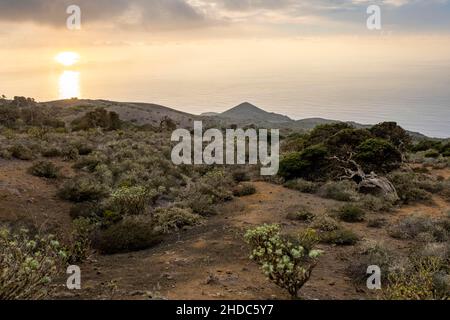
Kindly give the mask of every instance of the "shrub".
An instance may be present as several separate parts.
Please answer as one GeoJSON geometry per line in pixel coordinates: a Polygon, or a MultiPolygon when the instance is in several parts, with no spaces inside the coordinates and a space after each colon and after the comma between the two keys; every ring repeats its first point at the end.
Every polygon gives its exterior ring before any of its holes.
{"type": "Polygon", "coordinates": [[[318,144],[323,143],[328,139],[342,130],[351,129],[353,128],[349,125],[345,123],[334,123],[332,124],[318,125],[317,127],[312,130],[306,140],[306,145],[310,146],[318,144]]]}
{"type": "Polygon", "coordinates": [[[287,218],[287,219],[291,220],[306,221],[312,221],[315,217],[315,215],[311,212],[305,208],[300,208],[302,209],[292,212],[288,213],[287,218]]]}
{"type": "Polygon", "coordinates": [[[16,144],[9,148],[9,151],[14,158],[21,160],[26,160],[24,161],[33,160],[34,158],[34,154],[32,150],[28,147],[24,145],[20,144],[16,144]]]}
{"type": "Polygon", "coordinates": [[[78,176],[65,182],[58,192],[58,194],[62,199],[75,202],[96,201],[108,196],[109,192],[108,188],[93,178],[88,176],[78,176]]]}
{"type": "Polygon", "coordinates": [[[353,181],[343,180],[345,181],[333,182],[329,182],[320,188],[319,195],[325,198],[329,199],[333,199],[339,201],[353,201],[358,200],[359,196],[356,189],[356,185],[353,181]]]}
{"type": "Polygon", "coordinates": [[[297,298],[299,291],[310,278],[313,270],[317,264],[318,258],[322,252],[317,250],[308,250],[300,245],[293,244],[280,236],[280,227],[277,225],[264,225],[247,231],[245,235],[246,242],[250,245],[251,251],[251,259],[260,264],[263,272],[275,284],[288,291],[292,298],[297,298]]]}
{"type": "Polygon", "coordinates": [[[33,175],[38,177],[42,177],[50,179],[55,179],[59,177],[60,173],[60,169],[51,162],[49,161],[39,161],[29,168],[29,173],[33,175]]]}
{"type": "Polygon", "coordinates": [[[99,203],[95,202],[80,202],[82,203],[77,203],[72,206],[70,210],[70,215],[73,220],[75,220],[79,218],[87,218],[94,217],[100,215],[101,211],[101,207],[99,203]]]}
{"type": "Polygon", "coordinates": [[[394,238],[406,240],[410,240],[415,239],[420,236],[422,237],[426,234],[428,234],[432,241],[443,242],[447,241],[449,238],[449,234],[450,230],[449,226],[450,224],[448,219],[434,219],[426,217],[412,216],[403,219],[398,222],[392,226],[389,230],[389,234],[394,238]]]}
{"type": "Polygon", "coordinates": [[[245,169],[239,170],[241,169],[237,170],[232,173],[232,178],[233,176],[234,181],[239,183],[240,182],[249,181],[250,179],[246,170],[245,169]]]}
{"type": "Polygon", "coordinates": [[[377,196],[367,194],[361,196],[360,205],[364,208],[371,211],[380,212],[388,212],[393,210],[394,204],[392,200],[387,197],[377,196]]]}
{"type": "Polygon", "coordinates": [[[122,187],[114,191],[111,195],[110,203],[113,210],[115,210],[121,214],[136,215],[143,214],[149,204],[156,200],[158,193],[156,190],[151,190],[146,188],[142,186],[136,186],[134,187],[122,187]]]}
{"type": "Polygon", "coordinates": [[[340,246],[344,246],[355,245],[359,239],[359,238],[353,231],[346,229],[342,228],[338,228],[338,229],[321,233],[320,238],[322,243],[331,244],[340,246]]]}
{"type": "Polygon", "coordinates": [[[398,149],[388,141],[378,138],[374,139],[368,139],[356,148],[356,153],[353,159],[358,162],[366,172],[374,171],[380,173],[386,173],[398,168],[399,168],[402,162],[402,155],[398,149]]]}
{"type": "Polygon", "coordinates": [[[94,248],[105,254],[111,254],[129,252],[143,250],[159,244],[161,242],[162,238],[160,233],[154,230],[154,224],[145,217],[133,216],[127,216],[121,221],[111,226],[104,230],[99,230],[94,233],[92,244],[94,248]]]}
{"type": "Polygon", "coordinates": [[[422,139],[424,140],[421,140],[417,143],[412,146],[411,146],[410,150],[413,152],[427,151],[432,149],[436,149],[437,150],[441,148],[441,142],[439,141],[435,141],[426,139],[422,139]]]}
{"type": "Polygon", "coordinates": [[[0,300],[19,300],[38,299],[45,298],[49,292],[49,285],[53,278],[56,274],[65,254],[60,245],[52,236],[39,236],[31,237],[26,230],[21,230],[17,233],[13,233],[6,229],[0,229],[0,300]]]}
{"type": "Polygon", "coordinates": [[[351,223],[354,222],[359,222],[364,221],[365,215],[366,214],[364,210],[357,206],[350,204],[344,206],[339,210],[337,214],[340,220],[351,223]]]}
{"type": "Polygon", "coordinates": [[[421,201],[430,201],[432,197],[430,193],[423,188],[427,188],[429,190],[433,189],[430,184],[426,183],[425,184],[425,180],[429,180],[426,175],[411,173],[407,173],[397,172],[388,176],[389,180],[393,183],[397,191],[398,195],[402,202],[406,204],[421,201]]]}
{"type": "Polygon", "coordinates": [[[109,112],[103,108],[99,108],[95,110],[88,112],[80,118],[74,120],[71,124],[73,131],[79,131],[100,128],[107,130],[118,130],[121,126],[121,122],[117,113],[113,112],[109,112]]]}
{"type": "Polygon", "coordinates": [[[331,217],[327,215],[317,215],[313,220],[310,226],[314,229],[322,231],[333,231],[338,229],[339,225],[337,221],[331,217]]]}
{"type": "Polygon", "coordinates": [[[252,195],[256,193],[256,189],[254,185],[249,183],[242,183],[234,188],[233,193],[234,196],[239,197],[247,196],[252,195]]]}
{"type": "Polygon", "coordinates": [[[397,123],[393,122],[384,122],[374,126],[370,129],[371,133],[378,138],[380,138],[388,141],[398,148],[403,151],[408,148],[412,140],[409,134],[401,127],[397,123]]]}
{"type": "Polygon", "coordinates": [[[193,213],[190,209],[186,209],[174,207],[168,208],[160,208],[155,210],[154,217],[157,230],[160,230],[164,233],[169,233],[173,231],[177,231],[185,227],[195,226],[201,223],[202,219],[200,215],[193,213]]]}
{"type": "Polygon", "coordinates": [[[367,267],[375,265],[381,268],[382,283],[386,280],[394,263],[394,254],[383,246],[381,243],[376,243],[370,242],[355,250],[352,255],[351,262],[346,269],[346,273],[358,284],[362,284],[366,282],[367,278],[367,267]]]}
{"type": "Polygon", "coordinates": [[[45,148],[41,153],[43,157],[50,158],[59,157],[63,155],[62,150],[56,147],[48,147],[50,148],[45,148]]]}
{"type": "Polygon", "coordinates": [[[340,131],[334,135],[329,138],[326,143],[328,148],[333,155],[344,157],[348,156],[350,153],[354,152],[355,148],[357,147],[365,141],[373,137],[369,130],[363,129],[355,129],[345,129],[340,131]]]}
{"type": "Polygon", "coordinates": [[[388,278],[388,285],[383,292],[383,298],[387,300],[446,300],[450,299],[450,287],[448,281],[448,275],[444,274],[448,267],[447,262],[437,257],[422,257],[411,259],[409,265],[404,269],[390,274],[388,278]]]}
{"type": "Polygon", "coordinates": [[[382,218],[372,218],[374,219],[369,219],[367,225],[370,228],[380,228],[384,227],[387,223],[386,219],[382,218]]]}
{"type": "Polygon", "coordinates": [[[431,150],[424,154],[426,155],[423,155],[427,158],[431,158],[435,159],[439,158],[440,154],[439,152],[435,150],[431,150]]]}
{"type": "Polygon", "coordinates": [[[81,263],[86,260],[89,256],[91,243],[91,235],[95,227],[95,226],[91,220],[86,218],[79,218],[75,220],[74,219],[73,224],[72,240],[68,250],[68,262],[71,264],[76,264],[81,263]]]}
{"type": "Polygon", "coordinates": [[[310,193],[312,194],[318,191],[319,187],[320,186],[316,183],[312,182],[302,179],[297,179],[293,180],[289,180],[283,185],[287,188],[299,191],[305,193],[310,193]]]}
{"type": "Polygon", "coordinates": [[[286,179],[304,178],[310,180],[314,180],[323,177],[324,172],[326,172],[326,165],[327,163],[326,158],[328,154],[328,150],[323,144],[308,147],[301,152],[295,152],[285,155],[281,160],[278,174],[282,177],[286,179]]]}

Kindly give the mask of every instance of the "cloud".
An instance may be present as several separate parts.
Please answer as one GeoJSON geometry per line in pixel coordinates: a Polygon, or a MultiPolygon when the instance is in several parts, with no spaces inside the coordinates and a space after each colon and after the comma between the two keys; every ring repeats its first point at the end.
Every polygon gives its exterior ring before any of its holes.
{"type": "Polygon", "coordinates": [[[71,5],[77,5],[81,7],[83,23],[126,24],[135,24],[168,27],[172,25],[184,27],[191,25],[198,25],[206,22],[206,18],[185,0],[57,0],[0,0],[0,21],[29,22],[44,25],[50,25],[56,27],[65,27],[65,22],[68,16],[66,12],[67,7],[71,5]]]}
{"type": "Polygon", "coordinates": [[[0,0],[0,21],[17,22],[32,22],[37,24],[63,28],[67,18],[66,7],[75,3],[81,7],[83,24],[99,23],[106,25],[132,27],[144,30],[153,29],[175,29],[198,28],[219,24],[226,25],[238,24],[276,26],[289,25],[288,32],[306,26],[313,26],[325,32],[329,32],[330,28],[341,27],[343,32],[365,29],[366,7],[375,3],[382,7],[383,23],[400,31],[415,30],[435,30],[448,32],[450,28],[450,0],[56,0],[0,0]]]}

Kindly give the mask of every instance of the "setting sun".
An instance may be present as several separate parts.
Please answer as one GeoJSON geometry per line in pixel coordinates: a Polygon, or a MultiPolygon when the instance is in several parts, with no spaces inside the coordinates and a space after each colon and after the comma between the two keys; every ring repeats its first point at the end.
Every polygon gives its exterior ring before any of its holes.
{"type": "Polygon", "coordinates": [[[55,61],[65,66],[71,66],[77,63],[80,59],[80,57],[78,53],[74,52],[61,52],[55,57],[55,61]]]}

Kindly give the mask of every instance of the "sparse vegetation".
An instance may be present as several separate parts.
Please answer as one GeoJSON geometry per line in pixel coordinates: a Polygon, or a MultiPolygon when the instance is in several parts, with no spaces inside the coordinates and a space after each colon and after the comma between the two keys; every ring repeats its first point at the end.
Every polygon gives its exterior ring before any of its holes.
{"type": "Polygon", "coordinates": [[[366,214],[364,210],[357,206],[355,205],[350,204],[343,206],[337,213],[337,214],[340,220],[351,223],[364,221],[364,219],[366,214]]]}

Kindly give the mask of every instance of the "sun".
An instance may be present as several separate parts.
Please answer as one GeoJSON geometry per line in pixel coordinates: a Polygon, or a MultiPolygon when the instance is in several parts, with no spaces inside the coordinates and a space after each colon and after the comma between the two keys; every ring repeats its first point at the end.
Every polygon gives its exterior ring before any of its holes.
{"type": "Polygon", "coordinates": [[[74,52],[61,52],[55,57],[55,61],[65,66],[72,66],[76,64],[80,59],[80,55],[78,53],[74,52]]]}

